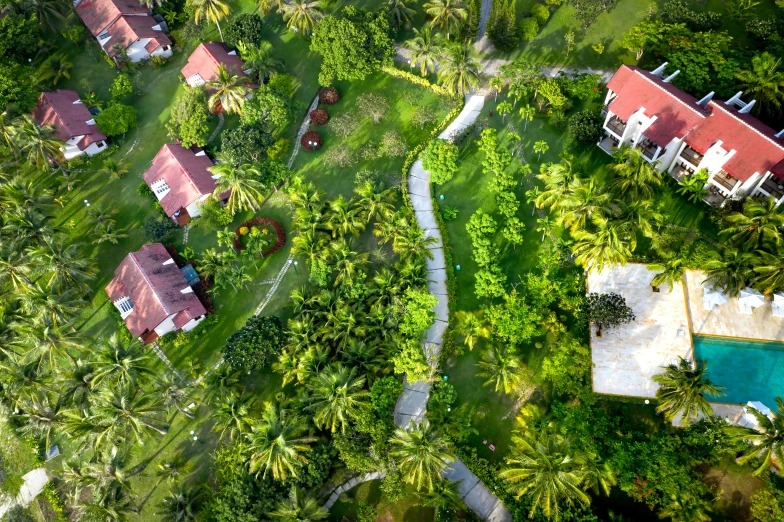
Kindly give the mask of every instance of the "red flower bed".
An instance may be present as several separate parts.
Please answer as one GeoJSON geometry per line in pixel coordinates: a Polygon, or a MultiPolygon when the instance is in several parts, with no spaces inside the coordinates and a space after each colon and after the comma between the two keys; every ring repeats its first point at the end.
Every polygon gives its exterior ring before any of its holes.
{"type": "Polygon", "coordinates": [[[258,226],[267,225],[272,227],[276,234],[276,243],[269,249],[263,251],[262,256],[267,257],[281,249],[285,243],[286,237],[285,232],[279,222],[273,219],[269,218],[256,217],[241,223],[235,230],[234,246],[237,251],[245,250],[246,248],[241,241],[240,229],[246,227],[249,229],[254,226],[258,226]]]}
{"type": "Polygon", "coordinates": [[[329,115],[327,110],[322,108],[318,108],[310,112],[309,116],[311,121],[315,125],[323,125],[327,123],[329,119],[329,115]]]}
{"type": "Polygon", "coordinates": [[[318,92],[319,102],[323,104],[330,105],[337,103],[340,99],[337,89],[333,87],[321,87],[318,92]]]}
{"type": "Polygon", "coordinates": [[[302,135],[300,142],[301,146],[310,151],[315,150],[319,150],[322,146],[322,140],[317,131],[309,130],[302,135]],[[312,142],[316,145],[311,145],[312,142]]]}

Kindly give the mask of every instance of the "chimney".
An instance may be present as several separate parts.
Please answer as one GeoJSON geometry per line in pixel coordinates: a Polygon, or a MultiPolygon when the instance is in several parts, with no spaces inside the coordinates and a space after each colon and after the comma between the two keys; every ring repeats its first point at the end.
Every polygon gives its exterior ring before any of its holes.
{"type": "Polygon", "coordinates": [[[735,94],[735,95],[725,102],[725,104],[734,106],[738,106],[739,103],[742,104],[744,103],[740,100],[740,98],[743,93],[744,92],[740,91],[735,94]]]}
{"type": "Polygon", "coordinates": [[[741,113],[749,113],[756,102],[756,100],[752,100],[746,104],[737,112],[741,113]]]}
{"type": "Polygon", "coordinates": [[[666,83],[670,83],[672,79],[674,79],[680,72],[680,70],[677,70],[671,74],[664,79],[663,82],[666,83]]]}
{"type": "Polygon", "coordinates": [[[661,77],[664,72],[665,69],[669,62],[665,62],[657,68],[652,71],[651,72],[652,75],[661,77]]]}
{"type": "Polygon", "coordinates": [[[715,93],[714,91],[709,92],[707,95],[697,102],[698,105],[703,106],[707,105],[707,104],[713,97],[715,93]]]}

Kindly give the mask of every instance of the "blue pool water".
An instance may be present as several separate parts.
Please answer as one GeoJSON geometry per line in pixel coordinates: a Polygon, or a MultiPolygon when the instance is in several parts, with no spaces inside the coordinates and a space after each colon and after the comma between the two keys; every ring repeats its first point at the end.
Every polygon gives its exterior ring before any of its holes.
{"type": "Polygon", "coordinates": [[[707,372],[711,382],[725,387],[726,396],[708,399],[716,402],[742,404],[752,401],[758,401],[775,410],[775,397],[784,395],[784,343],[737,339],[698,335],[693,335],[693,344],[696,359],[708,359],[707,372]]]}

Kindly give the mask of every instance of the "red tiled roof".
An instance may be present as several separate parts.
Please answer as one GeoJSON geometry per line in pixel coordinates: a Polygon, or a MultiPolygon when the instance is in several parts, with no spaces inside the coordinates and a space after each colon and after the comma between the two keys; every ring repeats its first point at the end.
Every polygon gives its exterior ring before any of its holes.
{"type": "Polygon", "coordinates": [[[160,47],[168,45],[172,45],[171,40],[165,34],[161,34],[161,36],[157,36],[151,39],[145,46],[145,50],[150,54],[160,47]]]}
{"type": "Polygon", "coordinates": [[[80,17],[90,32],[96,36],[113,23],[122,15],[134,15],[149,14],[150,10],[145,6],[141,5],[137,0],[82,0],[75,8],[76,12],[80,17]]]}
{"type": "Polygon", "coordinates": [[[165,144],[152,161],[152,166],[142,175],[149,186],[163,178],[170,189],[160,202],[167,215],[171,216],[178,210],[186,207],[204,195],[212,194],[216,186],[211,174],[207,169],[214,165],[207,155],[198,156],[192,151],[177,144],[165,144]]]}
{"type": "Polygon", "coordinates": [[[175,263],[163,264],[172,259],[162,244],[155,243],[143,246],[138,252],[130,252],[115,271],[115,277],[105,289],[112,303],[123,297],[129,297],[133,305],[133,311],[125,318],[125,322],[132,335],[136,337],[153,330],[171,315],[175,315],[175,325],[179,328],[190,320],[206,314],[206,311],[194,292],[183,293],[180,291],[189,285],[175,263]]]}
{"type": "Polygon", "coordinates": [[[103,48],[112,56],[112,48],[119,43],[126,49],[132,44],[138,40],[148,38],[154,39],[146,45],[147,52],[152,52],[149,48],[150,43],[156,42],[152,50],[161,45],[172,45],[171,41],[165,33],[153,29],[158,23],[150,16],[121,16],[109,29],[110,38],[103,44],[103,48]]]}
{"type": "Polygon", "coordinates": [[[642,107],[647,117],[658,116],[644,135],[662,147],[667,146],[673,138],[681,138],[692,128],[708,115],[698,104],[697,99],[679,90],[669,83],[663,82],[661,78],[636,67],[623,65],[610,81],[607,86],[618,95],[611,103],[609,111],[626,121],[642,107]]]}
{"type": "Polygon", "coordinates": [[[784,178],[784,140],[775,137],[774,131],[749,114],[742,114],[732,107],[722,102],[710,101],[707,106],[712,112],[704,123],[696,127],[686,138],[686,143],[701,154],[705,154],[709,148],[719,141],[723,142],[721,146],[726,152],[733,149],[737,152],[724,164],[723,169],[737,179],[744,182],[756,173],[764,174],[767,170],[784,178]]]}
{"type": "Polygon", "coordinates": [[[39,97],[37,106],[32,115],[39,125],[53,125],[57,130],[59,139],[65,141],[75,136],[86,136],[77,144],[81,151],[93,142],[105,140],[106,136],[101,133],[97,125],[90,125],[86,123],[93,118],[88,109],[83,103],[75,103],[80,100],[79,96],[75,91],[67,90],[58,90],[54,92],[44,92],[39,97]]]}
{"type": "Polygon", "coordinates": [[[188,62],[183,68],[181,72],[186,79],[198,73],[205,82],[213,81],[217,75],[217,69],[219,64],[224,64],[226,69],[236,75],[243,76],[247,76],[243,71],[244,65],[242,60],[236,55],[230,55],[226,44],[215,42],[201,43],[188,58],[188,62]]]}

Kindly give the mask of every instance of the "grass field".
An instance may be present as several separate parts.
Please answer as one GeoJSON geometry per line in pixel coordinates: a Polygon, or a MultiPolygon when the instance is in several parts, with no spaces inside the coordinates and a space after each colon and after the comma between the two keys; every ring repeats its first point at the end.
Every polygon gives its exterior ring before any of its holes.
{"type": "Polygon", "coordinates": [[[376,521],[384,521],[424,522],[433,519],[433,509],[417,506],[418,500],[414,489],[407,487],[401,500],[394,502],[389,501],[383,494],[380,488],[382,481],[374,480],[362,484],[343,494],[330,511],[329,520],[335,521],[350,520],[357,520],[358,502],[366,502],[373,506],[377,513],[376,521]]]}

